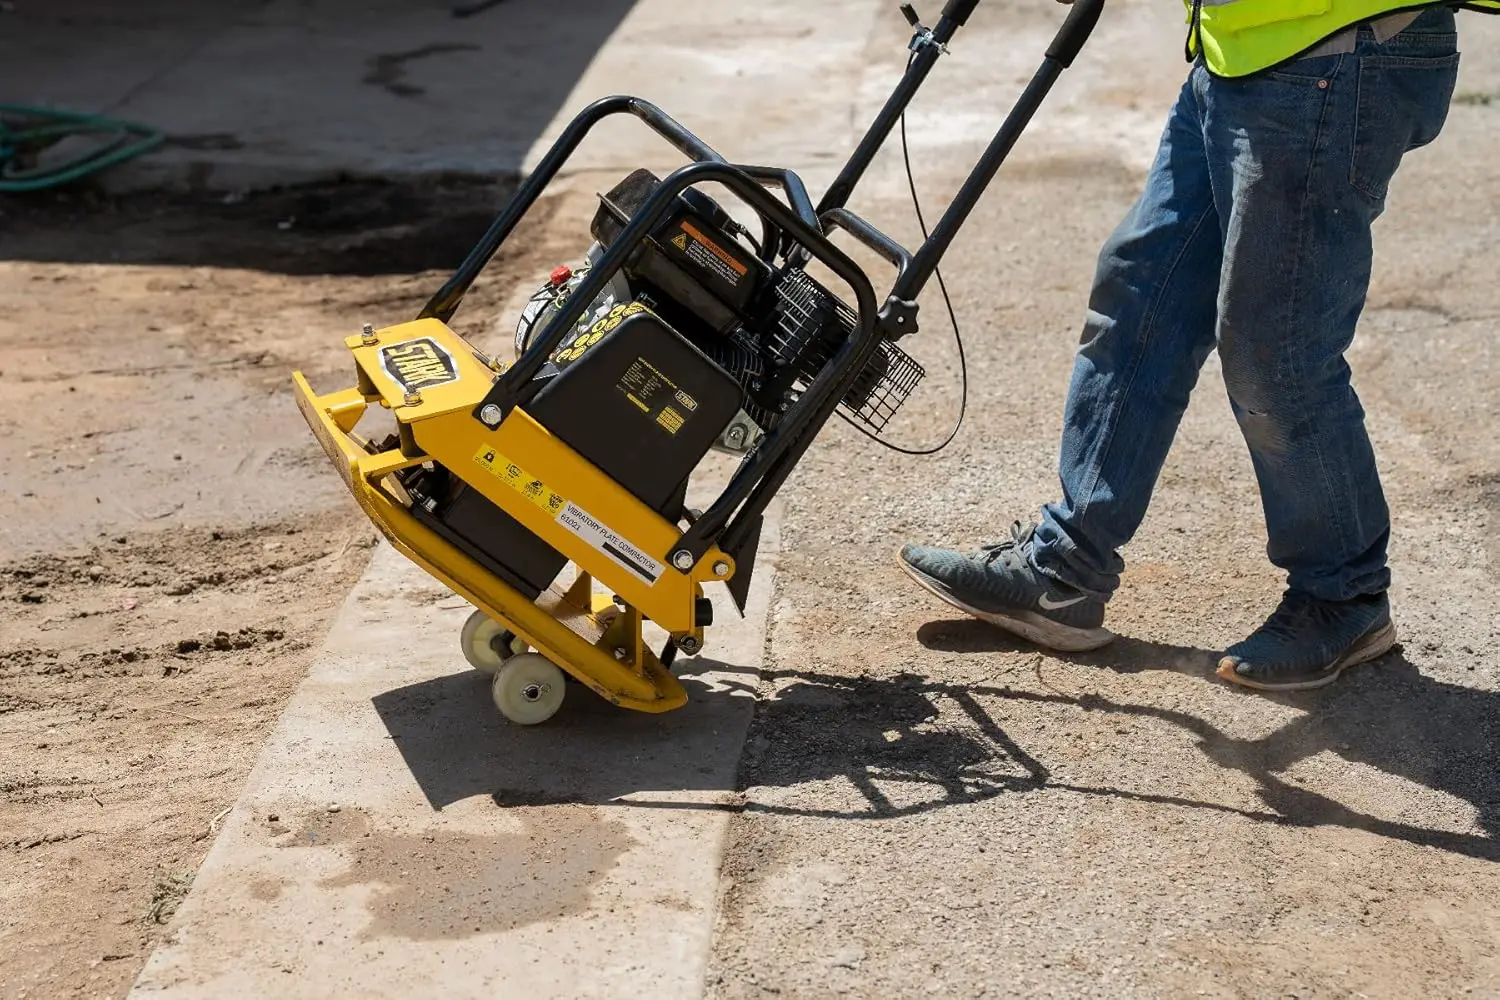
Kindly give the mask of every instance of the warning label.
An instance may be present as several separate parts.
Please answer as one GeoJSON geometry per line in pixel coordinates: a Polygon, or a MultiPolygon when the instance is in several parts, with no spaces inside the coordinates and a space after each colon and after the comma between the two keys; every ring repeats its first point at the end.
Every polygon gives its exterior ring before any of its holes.
{"type": "Polygon", "coordinates": [[[679,224],[681,232],[671,240],[672,245],[682,252],[689,261],[722,279],[731,288],[736,288],[748,272],[748,267],[707,237],[688,220],[684,219],[679,224]]]}
{"type": "Polygon", "coordinates": [[[482,446],[474,455],[475,463],[514,489],[541,509],[553,515],[558,515],[567,505],[565,498],[546,487],[542,481],[532,476],[492,448],[482,446]]]}
{"type": "Polygon", "coordinates": [[[686,419],[676,410],[669,406],[663,409],[656,419],[658,424],[675,435],[686,419]]]}
{"type": "Polygon", "coordinates": [[[598,319],[583,332],[573,331],[564,339],[563,344],[554,354],[552,360],[560,366],[571,363],[581,358],[595,344],[624,321],[628,317],[648,311],[645,305],[637,301],[615,305],[608,314],[598,319]]]}
{"type": "Polygon", "coordinates": [[[617,384],[617,388],[641,411],[670,433],[675,435],[698,405],[693,397],[677,387],[671,379],[643,358],[637,358],[624,373],[617,384]]]}
{"type": "Polygon", "coordinates": [[[663,565],[643,552],[612,530],[595,519],[571,502],[567,502],[556,518],[558,523],[622,566],[638,575],[648,584],[654,584],[663,571],[663,565]]]}
{"type": "Polygon", "coordinates": [[[556,522],[650,584],[654,584],[663,571],[663,564],[647,555],[625,539],[493,449],[482,446],[474,456],[475,463],[508,485],[541,509],[554,516],[556,522]]]}

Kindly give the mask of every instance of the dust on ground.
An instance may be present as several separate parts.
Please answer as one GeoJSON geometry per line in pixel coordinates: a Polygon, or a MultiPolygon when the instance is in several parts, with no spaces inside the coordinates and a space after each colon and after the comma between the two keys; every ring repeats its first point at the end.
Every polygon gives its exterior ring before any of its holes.
{"type": "MultiPolygon", "coordinates": [[[[0,996],[123,995],[164,931],[273,724],[371,551],[375,536],[302,423],[289,390],[289,369],[299,367],[323,390],[349,378],[341,339],[367,320],[379,326],[410,319],[468,251],[509,192],[503,183],[442,177],[414,186],[351,182],[244,196],[74,194],[0,200],[0,459],[8,473],[0,483],[0,953],[0,996]]],[[[504,343],[493,316],[511,277],[540,280],[552,266],[541,232],[527,244],[539,262],[500,257],[477,285],[454,324],[479,343],[504,343]]],[[[544,225],[545,203],[527,225],[544,225]]]]}

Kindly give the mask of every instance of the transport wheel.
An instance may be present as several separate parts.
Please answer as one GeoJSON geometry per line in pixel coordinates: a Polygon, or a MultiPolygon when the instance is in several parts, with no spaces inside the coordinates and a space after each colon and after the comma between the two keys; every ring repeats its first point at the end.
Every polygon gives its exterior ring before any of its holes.
{"type": "Polygon", "coordinates": [[[513,723],[520,725],[537,725],[550,719],[560,708],[566,691],[565,674],[544,656],[534,652],[525,652],[509,657],[497,671],[492,682],[492,698],[501,715],[513,723]]]}
{"type": "Polygon", "coordinates": [[[483,673],[493,675],[510,656],[527,651],[525,643],[502,625],[490,618],[482,611],[476,610],[468,618],[462,628],[460,642],[464,656],[471,666],[483,673]]]}

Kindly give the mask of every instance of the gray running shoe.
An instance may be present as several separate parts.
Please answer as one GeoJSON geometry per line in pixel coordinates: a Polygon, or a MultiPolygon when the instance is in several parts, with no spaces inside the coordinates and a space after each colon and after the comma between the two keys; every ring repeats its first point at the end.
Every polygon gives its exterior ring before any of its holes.
{"type": "Polygon", "coordinates": [[[1378,658],[1392,648],[1397,638],[1387,595],[1381,594],[1339,602],[1323,601],[1288,590],[1277,608],[1254,634],[1228,648],[1218,664],[1218,677],[1254,689],[1272,691],[1299,691],[1331,685],[1346,668],[1378,658]]]}
{"type": "Polygon", "coordinates": [[[1049,649],[1066,652],[1080,652],[1099,648],[1115,637],[1102,626],[1105,603],[1039,573],[1028,560],[1035,525],[1023,529],[1018,521],[1011,528],[1011,538],[968,555],[948,550],[908,544],[900,550],[898,561],[902,569],[924,588],[956,608],[1049,649]]]}

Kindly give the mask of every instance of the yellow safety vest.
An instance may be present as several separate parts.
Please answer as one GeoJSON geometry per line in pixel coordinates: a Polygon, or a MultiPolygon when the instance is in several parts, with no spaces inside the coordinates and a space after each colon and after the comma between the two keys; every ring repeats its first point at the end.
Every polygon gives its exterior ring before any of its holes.
{"type": "Polygon", "coordinates": [[[1460,4],[1445,0],[1425,3],[1411,0],[1185,0],[1189,30],[1186,54],[1191,61],[1201,53],[1207,68],[1217,76],[1238,77],[1258,72],[1294,57],[1349,26],[1390,13],[1446,3],[1450,6],[1500,14],[1500,0],[1469,0],[1460,4]]]}

